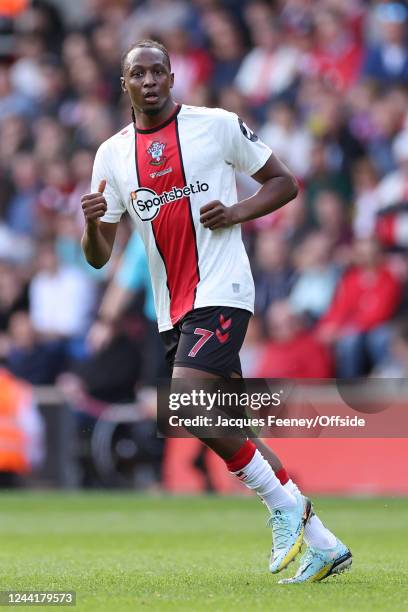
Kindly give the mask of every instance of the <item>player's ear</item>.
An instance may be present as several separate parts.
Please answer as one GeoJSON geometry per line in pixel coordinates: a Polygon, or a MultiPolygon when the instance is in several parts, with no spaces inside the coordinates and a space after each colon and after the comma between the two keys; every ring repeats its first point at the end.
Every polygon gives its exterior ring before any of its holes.
{"type": "Polygon", "coordinates": [[[173,88],[174,84],[174,73],[171,73],[170,76],[170,89],[173,88]]]}
{"type": "Polygon", "coordinates": [[[125,79],[122,75],[122,77],[120,77],[122,91],[125,92],[127,92],[127,88],[125,79]]]}

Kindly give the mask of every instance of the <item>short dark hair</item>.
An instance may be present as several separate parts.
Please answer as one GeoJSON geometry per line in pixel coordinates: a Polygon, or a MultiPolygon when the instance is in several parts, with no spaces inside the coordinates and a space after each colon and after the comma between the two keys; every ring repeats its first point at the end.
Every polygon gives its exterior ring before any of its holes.
{"type": "Polygon", "coordinates": [[[150,48],[157,49],[162,52],[164,56],[169,69],[171,72],[171,66],[170,57],[168,51],[164,45],[157,41],[149,39],[145,39],[135,43],[128,48],[123,55],[121,63],[122,74],[124,74],[125,63],[129,53],[134,49],[139,48],[150,48]]]}

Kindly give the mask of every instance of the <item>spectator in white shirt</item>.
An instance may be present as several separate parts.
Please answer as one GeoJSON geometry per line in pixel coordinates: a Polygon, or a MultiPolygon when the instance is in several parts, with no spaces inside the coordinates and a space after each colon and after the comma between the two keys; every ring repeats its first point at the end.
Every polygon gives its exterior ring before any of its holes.
{"type": "Polygon", "coordinates": [[[59,265],[54,245],[47,242],[39,246],[37,257],[37,271],[29,286],[30,314],[35,330],[45,337],[52,338],[72,338],[84,336],[88,328],[91,313],[95,300],[95,287],[92,282],[82,271],[77,268],[59,265]]]}
{"type": "Polygon", "coordinates": [[[379,200],[379,204],[382,209],[398,204],[408,203],[408,129],[398,135],[394,140],[393,149],[394,156],[398,166],[397,170],[386,175],[384,179],[380,182],[377,193],[379,200]]]}
{"type": "Polygon", "coordinates": [[[251,36],[255,47],[245,56],[235,80],[235,84],[239,91],[244,94],[252,106],[260,106],[272,97],[280,95],[292,85],[298,72],[299,52],[293,47],[286,45],[277,25],[270,22],[266,22],[258,25],[256,29],[251,31],[251,36]]]}
{"type": "Polygon", "coordinates": [[[297,123],[294,111],[287,103],[279,103],[273,107],[269,113],[268,121],[262,128],[259,133],[260,138],[273,149],[276,154],[288,165],[298,178],[304,178],[309,171],[312,146],[313,142],[310,134],[307,129],[297,123]]]}
{"type": "Polygon", "coordinates": [[[364,158],[356,163],[353,174],[355,193],[354,203],[353,226],[354,236],[361,238],[367,238],[374,235],[377,215],[379,204],[378,189],[379,179],[377,170],[375,166],[369,158],[364,158]]]}

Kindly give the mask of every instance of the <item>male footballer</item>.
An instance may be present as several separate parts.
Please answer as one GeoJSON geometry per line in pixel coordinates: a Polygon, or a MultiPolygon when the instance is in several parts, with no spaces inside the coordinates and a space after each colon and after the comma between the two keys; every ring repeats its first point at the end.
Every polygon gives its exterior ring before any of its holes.
{"type": "MultiPolygon", "coordinates": [[[[94,164],[91,193],[81,198],[86,223],[82,244],[88,262],[98,269],[110,259],[119,220],[125,211],[129,213],[145,245],[152,282],[159,329],[175,379],[231,378],[241,376],[239,353],[254,306],[254,286],[248,258],[241,237],[240,223],[272,213],[297,195],[296,181],[288,169],[239,117],[224,110],[180,105],[171,96],[174,79],[167,50],[155,41],[145,40],[137,43],[124,55],[122,88],[129,96],[132,108],[132,123],[103,143],[97,152],[94,164]],[[237,202],[235,171],[243,171],[262,185],[254,196],[237,202]]],[[[295,577],[280,581],[285,583],[321,580],[334,573],[339,573],[351,564],[351,551],[331,533],[312,512],[310,501],[301,494],[271,450],[259,440],[250,441],[243,433],[241,438],[233,437],[202,440],[225,461],[228,470],[238,476],[246,486],[256,492],[269,510],[273,541],[269,567],[272,573],[280,572],[297,556],[304,538],[308,547],[295,577]]]]}

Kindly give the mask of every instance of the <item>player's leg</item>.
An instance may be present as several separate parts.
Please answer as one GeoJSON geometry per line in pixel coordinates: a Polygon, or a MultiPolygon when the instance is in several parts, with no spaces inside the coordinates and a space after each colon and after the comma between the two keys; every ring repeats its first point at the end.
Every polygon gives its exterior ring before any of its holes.
{"type": "MultiPolygon", "coordinates": [[[[281,485],[273,470],[252,441],[243,436],[229,437],[199,438],[225,461],[227,469],[236,476],[249,488],[255,491],[269,510],[274,546],[270,562],[270,571],[274,573],[281,571],[297,556],[302,544],[305,524],[308,520],[311,509],[310,501],[300,495],[296,496],[292,495],[289,490],[281,485]]],[[[186,380],[185,393],[191,386],[191,381],[195,379],[220,379],[221,377],[205,371],[175,366],[172,378],[177,379],[177,391],[180,392],[180,380],[186,380]]],[[[188,408],[183,410],[183,416],[189,416],[188,408]]]]}
{"type": "MultiPolygon", "coordinates": [[[[271,513],[276,509],[292,510],[296,505],[295,499],[291,492],[283,487],[269,464],[251,441],[237,431],[227,437],[198,437],[201,441],[225,461],[227,469],[236,476],[249,488],[256,491],[271,513]]],[[[173,376],[177,379],[189,378],[185,387],[181,387],[178,380],[177,391],[187,393],[194,385],[191,381],[205,378],[217,380],[218,376],[197,370],[182,368],[175,368],[173,376]]],[[[183,409],[182,416],[195,416],[188,406],[183,409]]],[[[197,435],[196,431],[192,430],[193,435],[197,435]]]]}
{"type": "MultiPolygon", "coordinates": [[[[313,511],[310,518],[307,522],[305,528],[305,533],[304,538],[307,545],[317,549],[324,550],[331,549],[337,544],[337,537],[324,526],[322,522],[313,511]]],[[[251,438],[258,449],[274,471],[281,484],[286,488],[294,495],[302,495],[298,487],[291,479],[283,465],[280,459],[272,449],[264,441],[259,438],[251,438]]],[[[243,378],[237,367],[236,370],[231,376],[231,378],[243,378]]]]}
{"type": "MultiPolygon", "coordinates": [[[[335,535],[328,530],[314,512],[313,512],[305,528],[305,541],[307,545],[322,549],[328,549],[333,547],[337,540],[335,535]]],[[[271,466],[283,487],[287,489],[294,495],[301,495],[301,492],[295,483],[291,479],[279,458],[265,442],[258,438],[252,439],[258,449],[271,466]]]]}
{"type": "MultiPolygon", "coordinates": [[[[308,547],[306,552],[303,556],[296,576],[285,582],[299,582],[320,580],[335,573],[339,573],[351,565],[351,552],[322,522],[312,509],[311,516],[305,525],[304,540],[308,547]]],[[[272,468],[283,487],[290,491],[295,497],[302,497],[302,493],[297,486],[291,479],[278,456],[274,452],[264,441],[258,438],[251,438],[255,445],[272,468]]],[[[230,377],[235,378],[241,378],[240,367],[230,377]]]]}
{"type": "MultiPolygon", "coordinates": [[[[280,581],[285,584],[320,581],[329,576],[340,573],[351,566],[352,560],[352,554],[349,548],[344,544],[323,524],[321,520],[312,510],[311,515],[305,526],[304,538],[307,548],[301,559],[298,571],[294,577],[280,581]]],[[[254,443],[274,470],[283,487],[288,489],[293,495],[303,497],[297,486],[290,478],[277,455],[261,439],[253,439],[254,443]]]]}

